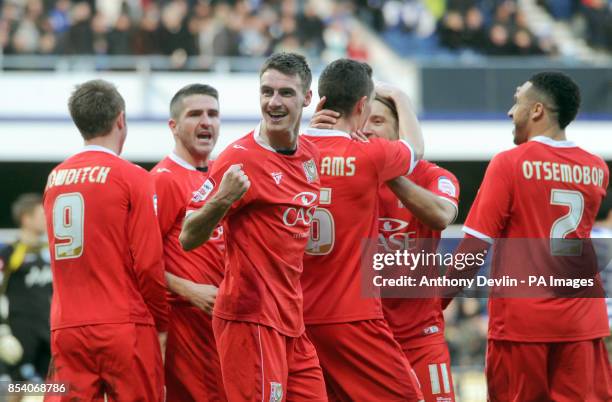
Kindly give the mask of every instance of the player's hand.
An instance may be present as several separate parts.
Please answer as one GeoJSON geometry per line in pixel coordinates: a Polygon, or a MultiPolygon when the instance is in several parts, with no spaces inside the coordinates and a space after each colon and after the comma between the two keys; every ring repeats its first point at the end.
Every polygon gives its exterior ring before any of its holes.
{"type": "Polygon", "coordinates": [[[376,95],[382,98],[390,100],[393,100],[394,96],[398,95],[399,90],[398,88],[392,85],[382,82],[378,81],[376,82],[375,83],[375,89],[376,95]]]}
{"type": "Polygon", "coordinates": [[[17,338],[13,336],[9,326],[6,324],[2,324],[0,327],[0,359],[4,362],[9,365],[15,365],[22,359],[23,355],[23,348],[21,344],[17,338]]]}
{"type": "Polygon", "coordinates": [[[219,189],[218,196],[227,199],[232,203],[240,199],[246,192],[249,188],[251,183],[248,177],[242,168],[242,164],[236,164],[230,166],[224,174],[219,189]]]}
{"type": "Polygon", "coordinates": [[[322,97],[315,109],[315,113],[311,119],[310,126],[314,128],[321,129],[332,129],[337,122],[338,118],[340,117],[340,113],[335,111],[323,108],[327,97],[322,97]]]}
{"type": "Polygon", "coordinates": [[[363,142],[369,142],[368,136],[365,132],[361,130],[358,130],[350,133],[349,134],[353,140],[355,140],[363,142]]]}
{"type": "Polygon", "coordinates": [[[158,338],[160,346],[162,360],[165,364],[165,356],[167,340],[167,332],[158,332],[158,338]]]}
{"type": "Polygon", "coordinates": [[[218,291],[218,288],[212,285],[201,284],[193,283],[189,288],[187,298],[193,305],[199,308],[211,316],[212,314],[218,291]]]}

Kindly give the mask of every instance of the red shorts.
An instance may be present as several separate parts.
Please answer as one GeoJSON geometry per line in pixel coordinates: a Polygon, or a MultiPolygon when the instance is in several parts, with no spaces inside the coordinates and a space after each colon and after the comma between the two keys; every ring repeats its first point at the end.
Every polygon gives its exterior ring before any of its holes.
{"type": "Polygon", "coordinates": [[[404,352],[417,376],[426,402],[453,402],[455,399],[451,370],[450,354],[446,343],[427,345],[415,348],[403,349],[404,352]]]}
{"type": "Polygon", "coordinates": [[[490,340],[488,342],[486,365],[489,398],[491,402],[519,401],[523,402],[536,401],[574,402],[578,401],[595,402],[612,400],[612,371],[603,339],[585,341],[550,343],[530,343],[490,340]]]}
{"type": "Polygon", "coordinates": [[[286,336],[269,327],[252,323],[224,320],[213,316],[213,328],[217,344],[226,394],[229,401],[263,401],[278,402],[287,400],[292,401],[327,401],[324,380],[315,349],[305,334],[296,338],[286,336]]]}
{"type": "Polygon", "coordinates": [[[423,399],[415,374],[399,345],[395,340],[386,322],[381,319],[356,322],[312,325],[307,326],[307,333],[316,348],[324,373],[330,400],[337,401],[419,401],[423,399]]]}
{"type": "Polygon", "coordinates": [[[168,336],[166,351],[165,366],[167,402],[211,401],[226,401],[221,374],[220,365],[213,333],[211,316],[196,307],[184,305],[172,305],[170,310],[168,336]]]}
{"type": "Polygon", "coordinates": [[[156,329],[152,326],[132,324],[101,324],[54,330],[51,335],[52,362],[49,371],[49,381],[67,383],[69,391],[67,395],[59,396],[47,396],[44,401],[104,401],[104,393],[110,401],[132,401],[136,400],[163,401],[164,395],[163,370],[160,347],[156,329]]]}

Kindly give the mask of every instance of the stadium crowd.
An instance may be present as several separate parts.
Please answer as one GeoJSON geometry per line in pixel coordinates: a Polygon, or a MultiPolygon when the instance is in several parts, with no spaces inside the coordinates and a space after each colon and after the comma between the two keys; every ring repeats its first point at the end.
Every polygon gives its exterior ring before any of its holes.
{"type": "Polygon", "coordinates": [[[465,52],[494,56],[512,56],[553,55],[557,53],[557,48],[553,38],[549,36],[536,36],[527,25],[524,13],[515,0],[495,0],[403,1],[392,0],[381,3],[380,8],[371,10],[372,15],[381,15],[373,20],[381,21],[377,25],[382,35],[402,54],[434,54],[446,50],[447,54],[453,54],[465,52]]]}
{"type": "Polygon", "coordinates": [[[584,36],[590,46],[603,50],[612,51],[612,1],[608,0],[539,0],[538,2],[548,10],[552,16],[559,20],[568,21],[574,26],[577,26],[577,31],[584,36]]]}
{"type": "Polygon", "coordinates": [[[346,56],[367,60],[367,52],[346,23],[344,7],[332,5],[324,9],[325,18],[321,17],[315,1],[286,1],[268,0],[264,1],[148,0],[137,1],[91,0],[0,0],[0,44],[4,54],[79,55],[172,55],[179,63],[187,56],[201,56],[264,57],[279,51],[294,51],[316,59],[322,56],[332,59],[346,56]]]}

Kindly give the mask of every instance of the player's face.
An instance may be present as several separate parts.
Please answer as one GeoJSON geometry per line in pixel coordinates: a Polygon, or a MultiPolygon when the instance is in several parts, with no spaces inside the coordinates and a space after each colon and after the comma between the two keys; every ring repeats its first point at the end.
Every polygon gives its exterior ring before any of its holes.
{"type": "Polygon", "coordinates": [[[22,224],[24,229],[34,233],[38,235],[42,235],[46,233],[46,223],[44,211],[42,204],[40,204],[33,209],[30,213],[23,216],[22,224]]]}
{"type": "Polygon", "coordinates": [[[365,124],[363,130],[366,135],[373,136],[390,140],[398,140],[397,126],[397,122],[390,109],[382,103],[374,99],[371,106],[371,111],[365,124]]]}
{"type": "Polygon", "coordinates": [[[286,75],[274,69],[269,69],[262,74],[260,81],[260,106],[266,129],[269,132],[297,133],[302,113],[302,109],[310,103],[311,95],[311,90],[304,94],[301,79],[298,75],[286,75]]]}
{"type": "Polygon", "coordinates": [[[179,117],[174,123],[174,127],[172,127],[172,119],[170,124],[178,146],[183,147],[195,160],[206,159],[212,151],[218,139],[220,123],[219,110],[219,105],[217,100],[211,96],[196,94],[187,97],[183,99],[182,104],[183,108],[179,117]]]}
{"type": "Polygon", "coordinates": [[[532,84],[529,82],[525,82],[522,86],[518,87],[514,95],[514,104],[508,112],[508,116],[513,120],[514,126],[513,134],[514,136],[514,143],[517,145],[524,143],[528,140],[530,116],[531,107],[533,106],[533,102],[529,98],[527,94],[532,84]]]}

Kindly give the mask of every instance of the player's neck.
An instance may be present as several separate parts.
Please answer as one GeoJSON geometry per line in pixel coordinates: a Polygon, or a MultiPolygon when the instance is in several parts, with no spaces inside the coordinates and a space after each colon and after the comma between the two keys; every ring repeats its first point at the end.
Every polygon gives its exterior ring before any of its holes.
{"type": "Polygon", "coordinates": [[[94,145],[103,147],[112,150],[115,154],[119,155],[122,149],[122,145],[120,141],[117,140],[116,136],[112,133],[107,135],[103,136],[96,137],[85,141],[85,145],[94,145]]]}
{"type": "Polygon", "coordinates": [[[295,150],[297,146],[298,134],[297,128],[292,131],[285,131],[281,132],[271,131],[267,130],[264,121],[261,125],[259,135],[259,140],[263,142],[272,148],[277,151],[288,151],[295,150]]]}
{"type": "Polygon", "coordinates": [[[207,166],[209,154],[204,157],[198,156],[194,156],[186,150],[177,146],[174,150],[174,152],[178,157],[182,159],[186,162],[195,167],[203,167],[207,166]]]}
{"type": "Polygon", "coordinates": [[[29,230],[23,229],[19,232],[19,241],[29,247],[36,247],[40,245],[41,243],[41,236],[38,234],[29,230]]]}
{"type": "Polygon", "coordinates": [[[348,133],[354,132],[360,128],[351,120],[353,119],[346,119],[341,117],[337,121],[337,122],[333,127],[334,130],[342,131],[348,133]]]}
{"type": "Polygon", "coordinates": [[[566,141],[567,139],[565,133],[565,131],[553,126],[549,126],[549,127],[536,130],[535,128],[532,132],[534,133],[528,138],[530,139],[537,136],[542,136],[547,137],[555,141],[566,141]]]}

